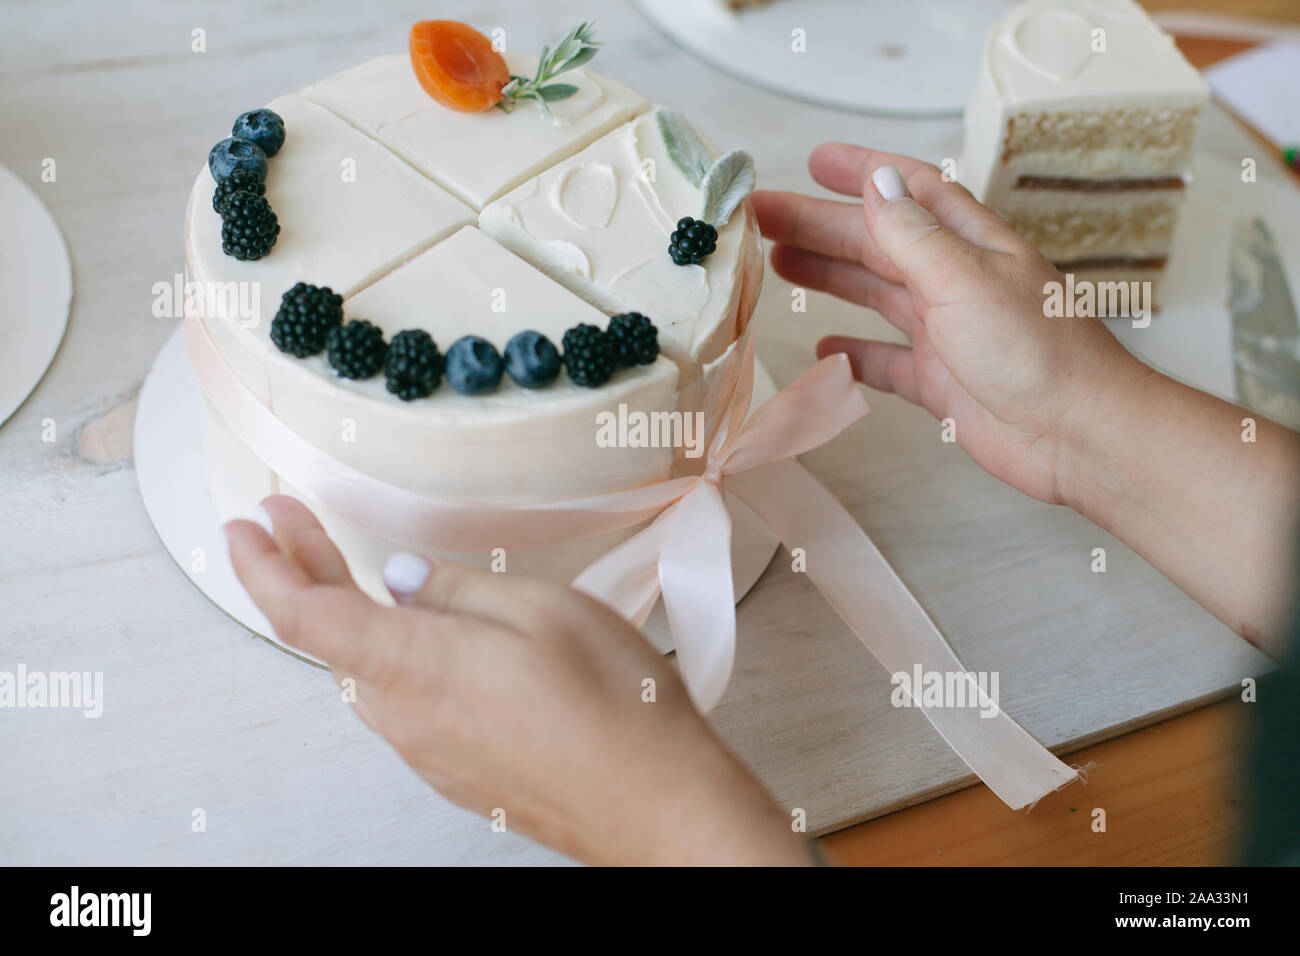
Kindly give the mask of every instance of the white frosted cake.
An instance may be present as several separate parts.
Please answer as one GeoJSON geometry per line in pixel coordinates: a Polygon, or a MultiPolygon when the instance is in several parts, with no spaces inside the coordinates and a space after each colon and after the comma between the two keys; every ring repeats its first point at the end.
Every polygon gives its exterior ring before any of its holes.
{"type": "MultiPolygon", "coordinates": [[[[700,467],[666,447],[601,447],[596,440],[599,413],[619,410],[653,412],[702,409],[712,377],[702,373],[727,353],[751,315],[761,281],[762,261],[756,221],[744,202],[716,230],[716,247],[699,261],[676,262],[668,247],[680,218],[700,216],[706,189],[666,153],[659,115],[641,95],[580,65],[558,75],[574,92],[554,100],[520,97],[512,108],[459,112],[431,98],[406,54],[379,57],[274,100],[267,108],[283,120],[283,145],[264,160],[265,197],[280,229],[260,258],[240,259],[223,249],[223,221],[234,214],[214,211],[217,169],[201,171],[189,199],[186,228],[189,271],[201,289],[247,282],[255,291],[255,307],[236,314],[210,309],[197,317],[239,379],[286,426],[337,461],[391,485],[446,500],[501,504],[548,501],[603,493],[665,480],[681,469],[700,467]],[[508,358],[494,385],[463,387],[448,351],[465,336],[478,336],[504,355],[512,336],[529,329],[560,348],[567,330],[584,325],[606,330],[615,314],[646,316],[657,329],[660,353],[614,367],[605,380],[580,384],[566,351],[564,369],[543,387],[518,384],[508,358]],[[300,282],[338,293],[346,326],[361,318],[378,329],[351,340],[339,330],[311,355],[286,351],[283,331],[273,335],[282,296],[300,282]],[[391,349],[399,331],[424,330],[437,345],[445,373],[427,394],[396,393],[391,349]],[[367,365],[380,332],[385,366],[367,365]]],[[[202,423],[207,488],[221,520],[249,515],[266,494],[298,492],[253,453],[213,403],[205,398],[202,423]]],[[[383,597],[380,568],[395,546],[309,500],[367,592],[383,597]]],[[[631,531],[509,555],[509,567],[567,579],[631,531]]],[[[506,56],[511,75],[534,75],[537,57],[506,56]]],[[[484,562],[497,543],[484,539],[481,550],[456,557],[484,562]]]]}
{"type": "Polygon", "coordinates": [[[1179,211],[1191,174],[1192,146],[1199,114],[1209,99],[1207,86],[1174,45],[1133,0],[1032,0],[1008,11],[990,31],[976,88],[965,114],[966,140],[957,178],[1064,271],[1093,280],[1158,280],[1168,258],[1179,211]]]}

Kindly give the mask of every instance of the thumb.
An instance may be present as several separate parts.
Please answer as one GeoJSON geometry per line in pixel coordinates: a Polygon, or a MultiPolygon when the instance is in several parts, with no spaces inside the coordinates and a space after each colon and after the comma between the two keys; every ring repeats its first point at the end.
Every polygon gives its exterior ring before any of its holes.
{"type": "Polygon", "coordinates": [[[870,185],[864,191],[864,210],[867,228],[875,243],[901,274],[905,284],[928,301],[933,301],[947,286],[956,269],[974,265],[982,250],[940,223],[936,217],[913,198],[899,170],[890,164],[878,168],[870,176],[870,185]]]}

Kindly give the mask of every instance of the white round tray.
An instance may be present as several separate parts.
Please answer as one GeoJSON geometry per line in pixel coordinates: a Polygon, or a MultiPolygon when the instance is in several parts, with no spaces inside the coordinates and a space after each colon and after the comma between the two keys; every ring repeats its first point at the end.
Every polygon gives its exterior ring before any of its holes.
{"type": "Polygon", "coordinates": [[[58,226],[37,195],[11,171],[0,165],[0,288],[5,300],[4,314],[0,316],[0,425],[19,408],[41,380],[57,352],[67,327],[72,293],[72,273],[67,248],[58,226]]]}
{"type": "MultiPolygon", "coordinates": [[[[321,666],[321,662],[282,643],[235,576],[222,527],[205,490],[199,429],[199,394],[184,343],[183,329],[178,328],[160,350],[140,391],[134,435],[135,464],[140,489],[147,512],[165,548],[194,584],[223,611],[249,630],[296,657],[321,666]]],[[[779,542],[746,505],[729,495],[727,499],[733,522],[732,555],[735,592],[739,601],[759,579],[779,542]]],[[[663,653],[672,651],[672,641],[661,601],[643,629],[647,639],[663,653]]],[[[777,391],[764,366],[755,362],[754,406],[777,391]]]]}
{"type": "Polygon", "coordinates": [[[925,117],[958,115],[963,111],[979,68],[986,32],[1013,0],[779,0],[733,13],[719,0],[636,0],[643,15],[669,37],[716,68],[761,87],[804,101],[845,110],[893,116],[925,117]],[[802,35],[804,51],[794,49],[802,35]]]}

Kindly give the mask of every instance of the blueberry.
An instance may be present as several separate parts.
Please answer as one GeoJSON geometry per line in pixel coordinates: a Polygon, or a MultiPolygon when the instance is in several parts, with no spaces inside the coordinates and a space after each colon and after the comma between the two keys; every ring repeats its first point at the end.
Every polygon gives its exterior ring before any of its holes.
{"type": "Polygon", "coordinates": [[[268,167],[265,153],[254,143],[247,140],[232,137],[223,140],[214,146],[210,152],[208,159],[209,168],[214,180],[219,181],[229,175],[237,168],[248,169],[256,173],[260,180],[265,181],[268,167]]]}
{"type": "Polygon", "coordinates": [[[507,343],[505,351],[505,369],[516,383],[522,387],[532,389],[545,387],[555,381],[562,367],[561,356],[555,345],[545,336],[535,331],[527,330],[516,334],[507,343]]]}
{"type": "Polygon", "coordinates": [[[285,127],[282,118],[270,109],[259,109],[239,114],[232,128],[232,137],[247,140],[258,146],[268,158],[276,155],[285,141],[285,127]]]}
{"type": "Polygon", "coordinates": [[[480,337],[469,335],[458,339],[448,350],[445,357],[445,373],[449,384],[458,392],[468,395],[477,395],[493,391],[499,385],[503,372],[503,362],[495,348],[488,342],[480,337]]]}

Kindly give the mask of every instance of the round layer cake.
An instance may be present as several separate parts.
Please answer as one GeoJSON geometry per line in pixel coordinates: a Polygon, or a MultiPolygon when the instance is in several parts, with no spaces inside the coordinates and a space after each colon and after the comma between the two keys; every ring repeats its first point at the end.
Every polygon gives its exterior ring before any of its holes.
{"type": "MultiPolygon", "coordinates": [[[[657,482],[703,465],[672,447],[606,447],[596,439],[601,415],[703,409],[714,375],[752,313],[761,281],[762,261],[756,222],[746,202],[717,231],[716,249],[700,263],[678,264],[668,252],[669,237],[681,217],[700,215],[702,191],[672,152],[652,104],[628,87],[581,67],[560,76],[577,90],[556,101],[522,100],[509,111],[456,112],[435,101],[423,88],[406,53],[364,62],[267,104],[283,120],[287,137],[268,162],[264,193],[280,224],[274,245],[261,259],[241,260],[223,252],[222,218],[213,208],[215,177],[203,168],[188,199],[186,242],[197,316],[241,382],[289,428],[334,459],[381,481],[425,495],[457,501],[515,505],[592,495],[657,482]],[[599,387],[582,387],[564,373],[545,388],[523,388],[506,376],[486,394],[461,394],[444,380],[431,394],[407,401],[387,389],[383,372],[363,380],[339,376],[325,352],[300,358],[276,348],[270,331],[283,294],[302,281],[342,295],[345,320],[366,319],[390,342],[402,330],[425,329],[443,352],[464,335],[480,336],[501,352],[517,332],[534,329],[559,346],[566,330],[584,323],[605,329],[614,313],[641,313],[657,327],[660,354],[651,363],[622,368],[599,387]]],[[[249,515],[266,494],[299,494],[312,505],[366,591],[386,599],[379,569],[396,547],[299,492],[258,458],[205,396],[201,422],[207,488],[221,521],[249,515]]],[[[631,530],[507,555],[508,568],[565,580],[629,534],[631,530]]],[[[537,58],[507,53],[510,74],[534,76],[537,58]]],[[[484,563],[498,545],[485,539],[480,550],[456,558],[484,563]]]]}

